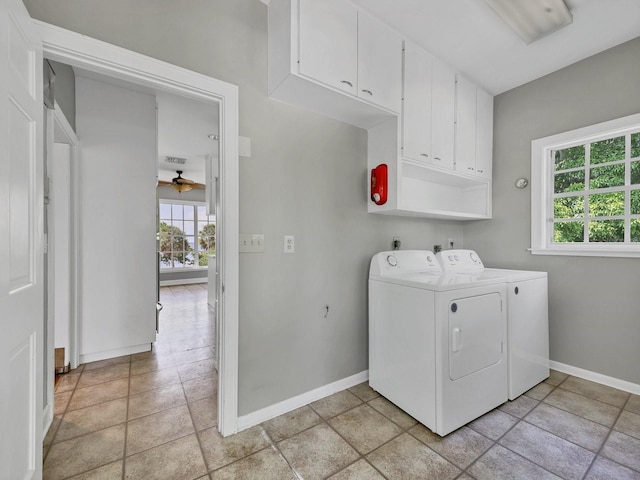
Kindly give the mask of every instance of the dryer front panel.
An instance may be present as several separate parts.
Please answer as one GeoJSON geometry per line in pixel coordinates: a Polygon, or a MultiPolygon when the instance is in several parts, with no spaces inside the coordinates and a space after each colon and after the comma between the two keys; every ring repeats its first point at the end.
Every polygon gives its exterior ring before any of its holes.
{"type": "Polygon", "coordinates": [[[449,378],[454,381],[501,362],[503,352],[503,342],[504,334],[503,330],[502,297],[498,291],[486,294],[454,299],[449,302],[448,317],[449,345],[449,378]]]}

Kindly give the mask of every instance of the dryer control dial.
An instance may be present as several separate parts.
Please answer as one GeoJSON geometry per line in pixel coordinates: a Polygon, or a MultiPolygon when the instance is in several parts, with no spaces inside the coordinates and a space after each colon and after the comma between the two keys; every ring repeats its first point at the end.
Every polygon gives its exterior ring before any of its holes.
{"type": "Polygon", "coordinates": [[[387,258],[387,262],[390,266],[394,267],[397,266],[397,258],[393,255],[388,255],[387,258]]]}

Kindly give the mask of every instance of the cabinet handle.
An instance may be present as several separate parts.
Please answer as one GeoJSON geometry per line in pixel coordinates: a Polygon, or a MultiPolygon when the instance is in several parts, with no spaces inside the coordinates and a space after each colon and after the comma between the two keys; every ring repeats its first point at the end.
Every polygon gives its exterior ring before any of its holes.
{"type": "Polygon", "coordinates": [[[367,89],[363,89],[362,92],[367,93],[372,96],[373,96],[373,95],[372,91],[367,89]]]}
{"type": "Polygon", "coordinates": [[[441,161],[441,158],[439,157],[435,157],[433,158],[437,161],[441,161]]]}
{"type": "Polygon", "coordinates": [[[479,169],[476,171],[479,173],[484,173],[484,171],[479,169]]]}
{"type": "Polygon", "coordinates": [[[475,169],[472,167],[468,167],[466,168],[472,171],[475,169]]]}
{"type": "Polygon", "coordinates": [[[353,84],[349,81],[345,80],[341,80],[340,83],[346,84],[351,87],[353,87],[353,84]]]}
{"type": "Polygon", "coordinates": [[[429,155],[425,153],[421,153],[420,155],[425,157],[428,158],[429,156],[429,155]]]}

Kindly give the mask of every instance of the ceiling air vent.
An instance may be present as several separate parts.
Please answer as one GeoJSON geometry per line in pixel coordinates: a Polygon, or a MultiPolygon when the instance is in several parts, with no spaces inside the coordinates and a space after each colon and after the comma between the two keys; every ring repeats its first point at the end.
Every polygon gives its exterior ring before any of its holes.
{"type": "Polygon", "coordinates": [[[166,156],[166,162],[168,163],[184,165],[187,161],[187,159],[185,158],[169,156],[166,156]]]}

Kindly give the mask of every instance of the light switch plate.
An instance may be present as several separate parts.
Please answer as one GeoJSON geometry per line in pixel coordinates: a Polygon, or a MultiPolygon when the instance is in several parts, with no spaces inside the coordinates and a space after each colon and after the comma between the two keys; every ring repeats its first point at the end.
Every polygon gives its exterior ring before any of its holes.
{"type": "Polygon", "coordinates": [[[248,252],[259,253],[264,252],[264,234],[246,234],[240,233],[239,236],[240,245],[239,246],[239,253],[248,252]]]}

